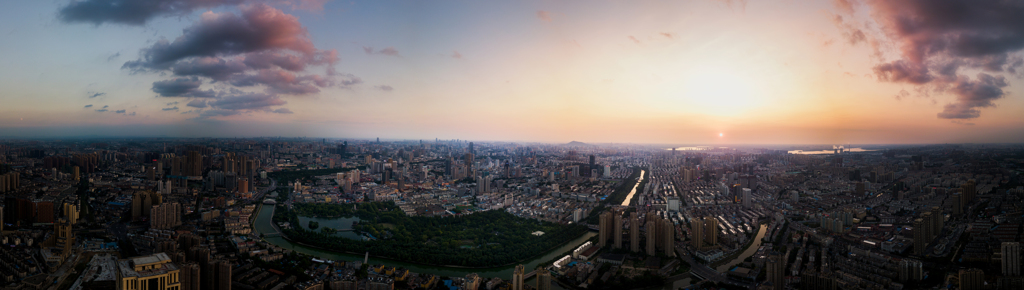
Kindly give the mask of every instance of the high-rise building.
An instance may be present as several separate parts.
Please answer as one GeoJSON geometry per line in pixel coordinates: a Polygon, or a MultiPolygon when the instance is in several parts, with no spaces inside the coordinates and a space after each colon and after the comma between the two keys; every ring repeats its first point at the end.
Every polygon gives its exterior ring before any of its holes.
{"type": "Polygon", "coordinates": [[[240,193],[244,194],[250,192],[249,185],[249,179],[247,178],[238,178],[237,181],[237,192],[240,193]]]}
{"type": "Polygon", "coordinates": [[[167,254],[163,253],[158,253],[151,255],[119,260],[114,268],[118,290],[135,290],[139,289],[154,290],[170,290],[181,289],[180,285],[179,276],[180,271],[167,254]]]}
{"type": "Polygon", "coordinates": [[[607,211],[599,214],[599,247],[604,248],[607,244],[608,240],[612,234],[612,225],[613,221],[611,212],[607,211]]]}
{"type": "Polygon", "coordinates": [[[524,281],[525,275],[525,266],[520,264],[515,267],[513,275],[512,284],[512,290],[523,290],[525,287],[524,281]]]}
{"type": "Polygon", "coordinates": [[[617,212],[614,216],[614,220],[613,227],[614,225],[613,236],[614,243],[613,244],[613,248],[616,249],[622,248],[622,238],[623,222],[622,215],[617,212]]]}
{"type": "Polygon", "coordinates": [[[76,224],[79,218],[79,211],[77,207],[74,203],[64,202],[62,208],[63,214],[72,225],[76,224]]]}
{"type": "Polygon", "coordinates": [[[959,277],[960,289],[965,290],[979,290],[983,289],[984,285],[984,272],[980,269],[974,268],[969,269],[961,269],[959,272],[959,277]]]}
{"type": "Polygon", "coordinates": [[[150,217],[151,228],[156,229],[170,229],[181,225],[181,208],[179,204],[175,202],[152,206],[150,217]]]}
{"type": "Polygon", "coordinates": [[[610,165],[605,165],[604,168],[603,173],[603,177],[606,178],[610,178],[611,176],[611,172],[610,165]]]}
{"type": "Polygon", "coordinates": [[[640,227],[638,215],[636,212],[631,212],[630,217],[630,240],[631,246],[630,248],[631,252],[640,252],[640,238],[639,231],[640,227]]]}
{"type": "Polygon", "coordinates": [[[671,257],[675,256],[675,237],[675,228],[673,222],[669,219],[663,219],[663,230],[663,234],[660,238],[664,239],[663,240],[665,255],[671,257]]]}
{"type": "Polygon", "coordinates": [[[925,212],[921,214],[922,221],[923,219],[922,230],[924,231],[926,240],[929,242],[934,239],[936,233],[933,231],[934,227],[934,217],[931,212],[925,212]]]}
{"type": "Polygon", "coordinates": [[[718,221],[715,217],[711,216],[704,217],[704,224],[705,228],[704,237],[707,244],[712,247],[717,245],[718,239],[717,241],[718,235],[718,221]]]}
{"type": "Polygon", "coordinates": [[[39,223],[53,223],[55,216],[54,205],[52,200],[35,200],[33,202],[35,207],[35,211],[34,222],[39,223]]]}
{"type": "Polygon", "coordinates": [[[202,167],[203,161],[202,157],[198,151],[189,151],[185,160],[185,164],[186,168],[183,170],[183,174],[187,176],[203,176],[202,167]]]}
{"type": "Polygon", "coordinates": [[[543,267],[539,266],[536,270],[536,289],[541,290],[551,290],[551,276],[550,272],[543,267]]]}
{"type": "Polygon", "coordinates": [[[749,188],[743,188],[742,191],[742,204],[744,208],[748,208],[752,207],[752,202],[751,189],[749,188]]]}
{"type": "Polygon", "coordinates": [[[918,218],[913,221],[913,227],[914,255],[923,255],[927,246],[928,241],[927,234],[925,230],[926,226],[924,221],[922,218],[918,218]]]}
{"type": "Polygon", "coordinates": [[[61,250],[62,259],[69,257],[71,255],[75,238],[72,229],[71,223],[66,218],[59,218],[54,225],[56,240],[55,247],[61,250]]]}
{"type": "Polygon", "coordinates": [[[192,262],[182,263],[179,270],[181,275],[180,280],[181,290],[200,290],[200,276],[201,270],[198,264],[192,262]]]}
{"type": "Polygon", "coordinates": [[[772,289],[777,290],[781,290],[785,289],[784,271],[785,267],[785,261],[781,253],[777,252],[772,252],[769,256],[766,263],[767,273],[766,273],[768,281],[772,283],[772,289]]]}
{"type": "Polygon", "coordinates": [[[465,287],[463,287],[467,290],[478,290],[479,287],[481,283],[481,278],[475,273],[471,273],[467,275],[466,276],[466,280],[465,287]]]}
{"type": "Polygon", "coordinates": [[[80,170],[79,166],[74,166],[73,168],[72,166],[73,176],[73,180],[78,181],[80,180],[80,170]]]}
{"type": "Polygon", "coordinates": [[[216,290],[230,290],[232,285],[232,265],[230,262],[223,260],[219,260],[216,264],[216,290]]]}
{"type": "Polygon", "coordinates": [[[932,222],[933,220],[932,227],[932,231],[935,236],[941,235],[942,230],[944,221],[944,217],[941,212],[941,210],[938,206],[934,206],[931,208],[932,222]]]}
{"type": "Polygon", "coordinates": [[[974,179],[970,179],[965,183],[961,185],[960,205],[963,209],[963,207],[967,207],[970,203],[975,197],[976,193],[976,184],[974,179]]]}
{"type": "Polygon", "coordinates": [[[953,206],[952,207],[952,215],[958,217],[963,213],[962,196],[964,195],[961,193],[953,193],[951,198],[953,206]]]}
{"type": "Polygon", "coordinates": [[[1021,263],[1021,254],[1020,249],[1021,247],[1019,242],[1003,242],[1001,245],[1001,262],[1002,274],[1005,276],[1015,277],[1021,275],[1020,267],[1021,263]]]}
{"type": "Polygon", "coordinates": [[[162,197],[159,193],[148,191],[138,191],[133,194],[132,205],[132,217],[135,218],[149,216],[153,205],[158,205],[162,202],[162,197]]]}
{"type": "Polygon", "coordinates": [[[704,231],[704,226],[702,218],[694,218],[690,220],[691,224],[691,242],[694,248],[698,249],[702,248],[704,241],[703,235],[704,231]]]}
{"type": "Polygon", "coordinates": [[[923,277],[923,265],[921,261],[913,259],[906,258],[901,260],[899,266],[900,271],[899,274],[900,281],[906,282],[909,281],[920,281],[923,277]]]}
{"type": "Polygon", "coordinates": [[[657,234],[659,226],[659,216],[649,214],[647,217],[647,222],[645,226],[646,236],[646,251],[649,256],[653,256],[657,255],[656,247],[657,241],[657,234]]]}
{"type": "Polygon", "coordinates": [[[17,191],[20,185],[20,174],[17,172],[8,172],[8,173],[0,175],[0,193],[7,192],[12,192],[17,191]]]}
{"type": "Polygon", "coordinates": [[[864,196],[865,194],[865,184],[862,182],[857,182],[855,187],[856,195],[859,196],[864,196]]]}

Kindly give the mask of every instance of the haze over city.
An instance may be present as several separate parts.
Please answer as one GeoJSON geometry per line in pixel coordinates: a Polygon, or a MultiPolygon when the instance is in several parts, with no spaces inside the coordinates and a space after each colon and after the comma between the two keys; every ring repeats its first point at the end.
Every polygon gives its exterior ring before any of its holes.
{"type": "Polygon", "coordinates": [[[712,144],[997,143],[1024,141],[1024,103],[1020,95],[1024,38],[1021,3],[1010,1],[489,1],[167,0],[163,1],[88,0],[84,1],[20,1],[4,4],[0,17],[5,41],[0,46],[0,137],[130,136],[205,137],[252,137],[261,136],[414,139],[459,139],[557,142],[712,144]]]}

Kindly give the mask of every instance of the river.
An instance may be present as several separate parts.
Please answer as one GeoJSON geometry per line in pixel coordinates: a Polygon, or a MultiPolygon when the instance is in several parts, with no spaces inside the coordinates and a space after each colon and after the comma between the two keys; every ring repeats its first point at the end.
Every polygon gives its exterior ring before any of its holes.
{"type": "MultiPolygon", "coordinates": [[[[437,275],[442,276],[461,277],[471,273],[475,273],[482,277],[498,277],[504,279],[511,279],[515,265],[494,268],[478,269],[423,265],[375,257],[370,253],[369,264],[384,264],[388,266],[403,267],[413,272],[437,275]]],[[[271,244],[287,249],[329,260],[362,261],[364,256],[360,254],[348,254],[322,250],[311,247],[296,244],[282,237],[274,236],[263,239],[271,244]]],[[[528,271],[533,271],[538,264],[552,260],[558,256],[575,248],[582,244],[592,237],[598,234],[594,232],[588,232],[582,236],[573,240],[566,244],[543,255],[522,263],[528,271]]],[[[274,206],[262,206],[254,221],[254,230],[259,233],[270,234],[276,232],[272,224],[274,206]]]]}
{"type": "Polygon", "coordinates": [[[640,176],[627,196],[621,205],[624,206],[629,206],[633,197],[637,190],[638,185],[644,180],[644,178],[645,170],[641,170],[640,176]]]}
{"type": "Polygon", "coordinates": [[[716,268],[716,271],[724,273],[728,272],[729,269],[736,265],[740,264],[742,261],[756,253],[759,248],[761,244],[767,228],[767,225],[761,224],[758,233],[755,238],[753,243],[744,251],[737,257],[731,261],[720,266],[716,268]]]}

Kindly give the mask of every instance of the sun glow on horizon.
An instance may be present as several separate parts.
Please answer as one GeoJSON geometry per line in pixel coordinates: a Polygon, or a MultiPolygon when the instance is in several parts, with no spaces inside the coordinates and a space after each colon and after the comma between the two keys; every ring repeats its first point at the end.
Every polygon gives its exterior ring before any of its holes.
{"type": "Polygon", "coordinates": [[[762,102],[761,98],[764,90],[757,79],[750,76],[745,73],[722,66],[712,67],[692,67],[684,77],[679,88],[681,99],[704,113],[720,116],[737,116],[760,106],[762,102]]]}

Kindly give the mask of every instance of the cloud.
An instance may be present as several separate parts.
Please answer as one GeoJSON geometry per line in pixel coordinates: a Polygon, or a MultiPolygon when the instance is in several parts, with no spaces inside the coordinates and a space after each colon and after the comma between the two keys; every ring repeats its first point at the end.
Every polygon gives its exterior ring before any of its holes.
{"type": "Polygon", "coordinates": [[[190,59],[179,61],[168,67],[175,75],[184,76],[198,76],[207,77],[217,81],[222,81],[228,79],[231,75],[244,72],[248,69],[247,65],[241,60],[237,59],[226,60],[218,57],[199,57],[190,59]]]}
{"type": "Polygon", "coordinates": [[[1003,89],[1007,84],[1004,76],[994,76],[983,73],[979,73],[973,81],[961,75],[954,83],[950,91],[957,96],[957,102],[945,106],[943,111],[937,114],[939,118],[948,119],[972,119],[980,116],[980,111],[976,108],[993,107],[996,105],[992,102],[1005,96],[1003,89]]]}
{"type": "Polygon", "coordinates": [[[186,104],[186,106],[190,107],[199,108],[206,108],[207,106],[207,102],[204,100],[195,99],[186,104]]]}
{"type": "Polygon", "coordinates": [[[106,93],[100,92],[88,92],[89,96],[87,97],[92,98],[94,98],[106,95],[106,93]]]}
{"type": "Polygon", "coordinates": [[[542,21],[547,22],[551,22],[552,20],[551,14],[547,11],[539,10],[536,13],[536,17],[542,21]]]}
{"type": "Polygon", "coordinates": [[[284,14],[281,10],[262,4],[242,7],[242,14],[205,12],[198,23],[185,29],[183,34],[173,41],[159,40],[153,45],[141,51],[142,59],[128,62],[123,66],[133,69],[149,69],[166,68],[177,61],[192,57],[207,57],[273,50],[286,50],[308,55],[318,53],[308,36],[308,33],[295,16],[284,14]]]}
{"type": "Polygon", "coordinates": [[[118,52],[113,54],[109,56],[108,55],[107,61],[109,62],[114,60],[120,57],[122,53],[118,52]]]}
{"type": "Polygon", "coordinates": [[[634,43],[639,44],[641,43],[638,39],[633,36],[628,36],[628,38],[634,42],[634,43]]]}
{"type": "Polygon", "coordinates": [[[276,95],[261,93],[248,93],[238,92],[235,94],[226,96],[207,102],[208,105],[216,109],[239,111],[255,111],[253,110],[266,111],[270,107],[283,105],[287,103],[276,95]]]}
{"type": "Polygon", "coordinates": [[[242,87],[249,86],[263,85],[267,88],[267,92],[278,94],[305,95],[321,92],[318,87],[327,87],[333,85],[331,81],[316,75],[298,76],[293,73],[283,70],[260,70],[255,74],[251,74],[240,76],[231,81],[231,84],[242,87]]]}
{"type": "Polygon", "coordinates": [[[132,112],[126,115],[130,116],[136,116],[136,112],[132,112]]]}
{"type": "Polygon", "coordinates": [[[663,33],[658,33],[661,35],[665,37],[670,39],[674,38],[674,34],[665,32],[661,32],[663,33]]]}
{"type": "MultiPolygon", "coordinates": [[[[747,0],[735,0],[735,3],[739,3],[740,9],[745,11],[745,7],[747,3],[747,0]]],[[[734,0],[719,0],[717,1],[725,3],[727,7],[732,8],[733,6],[734,0]]]]}
{"type": "Polygon", "coordinates": [[[180,109],[176,106],[175,107],[165,108],[162,109],[162,111],[176,111],[180,109]]]}
{"type": "Polygon", "coordinates": [[[451,57],[456,59],[460,59],[462,58],[462,54],[457,51],[453,51],[453,55],[452,53],[451,57]]]}
{"type": "Polygon", "coordinates": [[[364,83],[363,82],[360,78],[355,76],[356,75],[348,74],[343,74],[338,76],[342,77],[342,79],[334,83],[342,87],[348,87],[360,84],[364,83]]]}
{"type": "Polygon", "coordinates": [[[109,107],[109,105],[105,105],[101,108],[104,109],[105,109],[109,107]]]}
{"type": "Polygon", "coordinates": [[[383,49],[377,50],[375,51],[373,47],[364,46],[363,49],[365,53],[370,55],[377,54],[385,55],[390,56],[399,56],[399,53],[395,48],[391,47],[387,47],[383,49]]]}
{"type": "Polygon", "coordinates": [[[126,112],[126,110],[122,109],[123,110],[118,110],[114,111],[114,113],[123,114],[127,113],[126,112]]]}
{"type": "Polygon", "coordinates": [[[380,85],[374,87],[380,90],[388,92],[393,91],[393,87],[392,87],[389,85],[380,85]]]}
{"type": "Polygon", "coordinates": [[[223,116],[230,116],[239,114],[242,112],[230,110],[222,110],[216,109],[214,110],[207,110],[200,112],[199,118],[205,118],[223,116]]]}
{"type": "MultiPolygon", "coordinates": [[[[89,23],[97,25],[107,23],[140,26],[155,18],[163,16],[183,16],[200,9],[206,9],[229,5],[235,5],[252,2],[258,2],[256,0],[125,0],[84,0],[80,1],[73,1],[58,11],[58,19],[66,23],[89,23]]],[[[292,10],[299,9],[313,11],[321,11],[327,0],[267,0],[266,2],[289,6],[292,10]]]]}
{"type": "MultiPolygon", "coordinates": [[[[956,102],[946,105],[937,117],[949,119],[971,119],[980,117],[980,108],[995,107],[993,101],[1005,97],[1007,84],[1001,74],[1016,74],[1024,64],[1019,54],[1024,47],[1024,26],[1020,20],[1024,12],[1024,6],[1016,1],[986,1],[952,0],[943,1],[913,0],[900,1],[866,0],[871,9],[870,15],[881,30],[896,46],[899,59],[878,63],[873,69],[876,76],[880,81],[906,83],[944,93],[951,93],[956,96],[956,102]],[[983,71],[973,80],[959,73],[965,70],[983,71]]],[[[868,35],[869,44],[876,45],[868,35]]]]}
{"type": "MultiPolygon", "coordinates": [[[[182,34],[172,41],[163,39],[141,50],[139,58],[125,63],[122,67],[137,72],[172,72],[176,78],[154,82],[152,90],[163,97],[219,98],[219,92],[199,89],[204,82],[226,84],[230,90],[236,87],[262,87],[267,95],[306,95],[320,93],[320,89],[337,85],[352,85],[351,80],[361,81],[354,77],[347,79],[333,70],[338,58],[336,50],[319,50],[314,47],[306,31],[296,17],[264,4],[242,6],[240,14],[207,12],[202,14],[201,19],[183,30],[182,34]],[[310,66],[324,66],[324,74],[309,73],[310,66]]],[[[397,56],[398,51],[390,47],[374,53],[397,56]]]]}
{"type": "Polygon", "coordinates": [[[857,3],[856,0],[833,0],[833,5],[839,10],[847,15],[852,15],[854,12],[854,5],[858,4],[857,3]]]}
{"type": "Polygon", "coordinates": [[[152,86],[152,91],[164,97],[170,97],[189,96],[189,94],[200,90],[199,89],[203,82],[197,77],[183,77],[169,80],[159,81],[154,82],[152,86]]]}
{"type": "Polygon", "coordinates": [[[170,106],[172,105],[176,105],[180,103],[176,101],[175,102],[171,102],[166,104],[166,105],[170,106]]]}
{"type": "Polygon", "coordinates": [[[902,100],[902,99],[910,96],[910,94],[907,90],[903,89],[901,89],[901,90],[898,94],[893,97],[898,100],[902,100]]]}
{"type": "Polygon", "coordinates": [[[90,108],[94,106],[91,104],[87,105],[83,108],[90,108]]]}
{"type": "Polygon", "coordinates": [[[276,113],[283,114],[292,114],[294,113],[290,110],[286,108],[281,108],[277,109],[270,112],[276,113]]]}
{"type": "Polygon", "coordinates": [[[886,63],[875,66],[873,70],[878,79],[882,81],[897,82],[904,82],[914,84],[925,84],[932,81],[934,78],[929,71],[928,67],[924,65],[903,60],[898,60],[890,63],[886,63]]]}
{"type": "Polygon", "coordinates": [[[131,25],[143,25],[149,20],[158,16],[181,16],[201,8],[210,8],[225,5],[239,4],[245,0],[150,0],[146,1],[130,0],[84,0],[82,1],[73,1],[59,10],[57,18],[66,23],[78,22],[96,24],[111,23],[131,25]]]}
{"type": "Polygon", "coordinates": [[[98,112],[106,112],[109,110],[105,109],[98,109],[94,111],[98,112]]]}
{"type": "Polygon", "coordinates": [[[324,6],[328,0],[275,0],[284,4],[288,4],[293,10],[299,9],[297,10],[318,11],[322,11],[324,6]]]}

